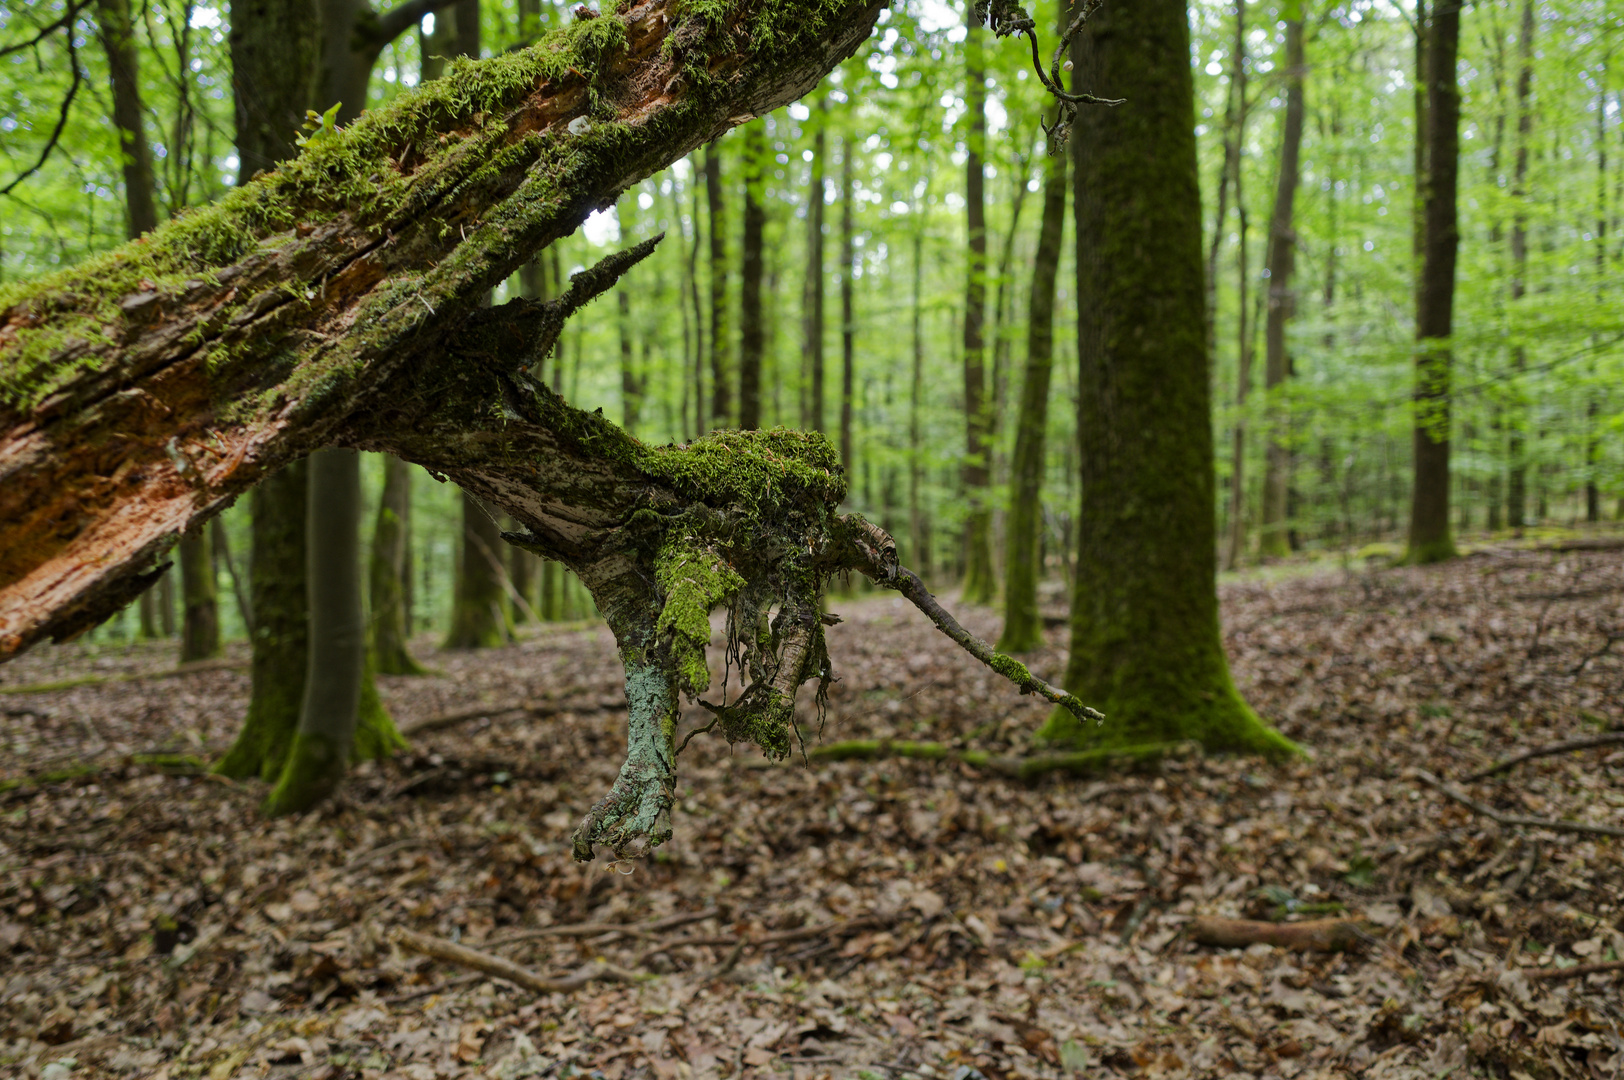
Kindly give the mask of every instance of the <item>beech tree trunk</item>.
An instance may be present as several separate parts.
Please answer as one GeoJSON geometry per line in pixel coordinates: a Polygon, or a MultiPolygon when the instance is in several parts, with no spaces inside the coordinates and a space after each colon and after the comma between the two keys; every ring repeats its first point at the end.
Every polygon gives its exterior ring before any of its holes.
{"type": "Polygon", "coordinates": [[[982,28],[971,24],[966,37],[966,98],[968,130],[966,141],[966,220],[968,239],[963,347],[964,403],[966,428],[966,458],[961,473],[968,504],[964,538],[965,576],[963,594],[966,603],[991,604],[997,596],[991,544],[991,513],[989,504],[991,403],[986,387],[984,330],[986,310],[987,247],[983,163],[986,146],[986,99],[982,28]]]}
{"type": "Polygon", "coordinates": [[[712,386],[711,425],[715,428],[729,427],[732,415],[731,368],[732,331],[729,324],[727,288],[728,276],[726,206],[723,188],[720,146],[713,144],[705,149],[704,168],[709,230],[709,296],[711,339],[710,357],[712,386]]]}
{"type": "Polygon", "coordinates": [[[1418,293],[1414,447],[1414,463],[1408,561],[1425,564],[1451,558],[1455,553],[1449,514],[1450,491],[1451,351],[1447,339],[1451,336],[1458,229],[1456,214],[1460,99],[1456,69],[1460,21],[1460,0],[1439,0],[1432,10],[1427,48],[1426,159],[1423,259],[1418,293]]]}
{"type": "Polygon", "coordinates": [[[1042,577],[1041,538],[1043,519],[1041,495],[1046,463],[1046,434],[1054,342],[1053,319],[1065,216],[1067,172],[1063,151],[1047,157],[1041,222],[1028,309],[1027,355],[1013,459],[1008,523],[1004,626],[997,648],[1006,653],[1033,650],[1044,644],[1036,590],[1042,577]]]}
{"type": "Polygon", "coordinates": [[[839,439],[842,465],[849,470],[856,468],[853,453],[853,410],[855,355],[854,298],[854,274],[856,267],[853,213],[853,167],[854,143],[850,137],[844,137],[841,142],[842,162],[841,187],[841,269],[841,332],[842,372],[839,439]]]}
{"type": "MultiPolygon", "coordinates": [[[[1239,567],[1247,555],[1247,499],[1246,460],[1247,426],[1246,404],[1250,388],[1253,355],[1251,329],[1248,318],[1249,290],[1248,246],[1249,220],[1245,201],[1240,149],[1244,142],[1247,116],[1246,83],[1245,0],[1237,0],[1231,63],[1231,99],[1234,104],[1234,128],[1226,143],[1226,165],[1231,171],[1237,220],[1236,278],[1237,290],[1237,347],[1236,416],[1232,437],[1230,491],[1229,535],[1224,564],[1230,571],[1239,567]]],[[[1215,235],[1209,258],[1209,268],[1215,271],[1219,236],[1215,235]]],[[[1209,332],[1209,341],[1215,340],[1215,325],[1209,332]]],[[[1221,218],[1216,227],[1221,236],[1223,224],[1221,218]]],[[[1216,295],[1213,300],[1215,318],[1216,295]]]]}
{"type": "Polygon", "coordinates": [[[824,403],[824,288],[823,247],[826,138],[823,115],[826,111],[826,102],[820,97],[810,123],[815,125],[807,215],[807,262],[802,308],[803,332],[803,367],[810,389],[803,412],[802,427],[808,430],[823,431],[825,418],[824,403]]]}
{"type": "Polygon", "coordinates": [[[97,20],[108,63],[113,123],[118,133],[125,190],[126,236],[132,239],[152,231],[158,224],[154,195],[154,179],[151,150],[144,134],[143,104],[141,99],[138,53],[128,0],[97,0],[97,20]]]}
{"type": "Polygon", "coordinates": [[[762,367],[765,348],[765,326],[762,295],[764,272],[764,238],[766,219],[764,180],[766,150],[764,123],[758,119],[744,127],[745,191],[742,237],[741,277],[741,310],[739,428],[751,430],[761,427],[761,393],[762,367]]]}
{"type": "Polygon", "coordinates": [[[200,522],[181,538],[178,547],[183,587],[182,591],[183,605],[181,662],[185,663],[214,658],[221,654],[217,584],[209,532],[204,523],[200,522]]]}
{"type": "Polygon", "coordinates": [[[1304,123],[1304,27],[1300,9],[1296,18],[1286,19],[1286,94],[1278,175],[1268,243],[1267,317],[1265,327],[1265,386],[1268,396],[1269,428],[1260,537],[1260,555],[1280,558],[1291,552],[1286,527],[1292,452],[1288,443],[1289,414],[1279,395],[1292,370],[1286,340],[1287,325],[1294,313],[1295,226],[1293,205],[1300,178],[1300,154],[1304,123]]]}
{"type": "Polygon", "coordinates": [[[369,571],[370,615],[370,654],[374,672],[395,675],[420,675],[426,672],[410,654],[407,645],[409,635],[404,584],[408,571],[408,546],[410,531],[410,465],[391,455],[384,458],[384,480],[374,529],[369,571]]]}
{"type": "MultiPolygon", "coordinates": [[[[1519,33],[1518,49],[1520,64],[1516,87],[1518,118],[1511,197],[1517,207],[1510,239],[1512,266],[1510,298],[1514,304],[1526,296],[1527,254],[1527,184],[1529,153],[1533,126],[1532,102],[1534,12],[1531,0],[1525,0],[1519,33]]],[[[1509,464],[1507,491],[1507,526],[1520,532],[1527,524],[1527,480],[1526,435],[1529,425],[1520,382],[1513,381],[1514,402],[1510,417],[1509,464]]],[[[1526,350],[1520,343],[1513,348],[1512,367],[1516,376],[1526,369],[1526,350]]]]}
{"type": "Polygon", "coordinates": [[[1220,637],[1215,576],[1214,465],[1203,296],[1202,227],[1198,186],[1188,14],[1184,0],[1142,0],[1105,6],[1081,31],[1072,50],[1078,85],[1103,88],[1126,105],[1080,111],[1072,140],[1078,154],[1074,184],[1079,308],[1079,417],[1082,494],[1067,680],[1108,705],[1106,726],[1083,724],[1072,714],[1053,715],[1042,733],[1046,738],[1112,754],[1158,754],[1171,743],[1193,739],[1209,749],[1288,755],[1293,744],[1260,722],[1234,689],[1220,637]]]}

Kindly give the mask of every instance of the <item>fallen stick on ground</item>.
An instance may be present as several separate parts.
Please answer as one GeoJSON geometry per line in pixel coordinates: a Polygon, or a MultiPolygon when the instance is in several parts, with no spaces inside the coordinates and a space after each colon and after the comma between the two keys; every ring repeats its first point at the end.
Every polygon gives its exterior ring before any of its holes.
{"type": "Polygon", "coordinates": [[[484,717],[494,717],[515,712],[524,712],[543,718],[566,712],[587,712],[610,711],[625,707],[624,699],[607,699],[544,701],[518,701],[489,705],[475,706],[447,712],[402,725],[399,729],[404,736],[417,735],[450,727],[467,721],[484,717]]]}
{"type": "Polygon", "coordinates": [[[682,913],[642,925],[597,923],[570,924],[520,931],[492,939],[486,944],[494,948],[547,937],[594,937],[605,934],[616,933],[640,937],[660,931],[672,929],[717,916],[718,912],[714,907],[702,911],[682,913]]]}
{"type": "Polygon", "coordinates": [[[1367,941],[1369,936],[1357,919],[1329,919],[1290,923],[1275,923],[1214,917],[1198,917],[1189,924],[1188,933],[1191,939],[1201,944],[1231,948],[1265,944],[1298,951],[1344,951],[1359,947],[1367,941]]]}
{"type": "Polygon", "coordinates": [[[1624,732],[1612,732],[1605,734],[1562,741],[1526,751],[1499,761],[1464,778],[1464,782],[1473,782],[1507,770],[1526,761],[1573,751],[1613,745],[1624,745],[1624,732]]]}
{"type": "Polygon", "coordinates": [[[595,980],[630,982],[639,979],[635,973],[603,962],[590,963],[572,975],[561,978],[545,977],[500,957],[478,951],[444,939],[398,927],[391,937],[403,947],[441,961],[465,967],[539,993],[569,992],[580,988],[595,980]]]}
{"type": "Polygon", "coordinates": [[[893,916],[869,915],[843,921],[764,934],[756,937],[720,936],[677,938],[660,944],[645,951],[638,957],[637,964],[641,966],[654,956],[678,947],[732,945],[732,950],[712,977],[720,976],[731,970],[746,949],[795,942],[817,937],[841,935],[855,931],[886,926],[897,920],[893,916]]]}
{"type": "Polygon", "coordinates": [[[1132,748],[1045,753],[1028,756],[995,755],[985,751],[959,748],[946,743],[883,739],[846,740],[808,749],[807,756],[810,760],[832,761],[845,760],[873,760],[891,757],[958,762],[1014,779],[1029,781],[1052,772],[1090,775],[1113,770],[1118,763],[1150,763],[1163,759],[1197,755],[1199,748],[1181,743],[1132,748]]]}
{"type": "Polygon", "coordinates": [[[1531,980],[1553,982],[1585,977],[1594,974],[1624,972],[1624,961],[1603,962],[1580,964],[1564,968],[1522,968],[1523,973],[1531,980]]]}
{"type": "Polygon", "coordinates": [[[77,687],[164,679],[191,674],[231,670],[247,670],[250,665],[245,661],[224,659],[191,662],[155,672],[143,672],[107,675],[88,675],[50,682],[8,687],[0,686],[0,696],[53,692],[77,687]]]}
{"type": "Polygon", "coordinates": [[[1624,838],[1624,828],[1582,822],[1504,814],[1471,797],[1424,769],[1412,769],[1408,774],[1475,812],[1502,825],[1543,828],[1558,831],[1590,834],[1624,838]]]}

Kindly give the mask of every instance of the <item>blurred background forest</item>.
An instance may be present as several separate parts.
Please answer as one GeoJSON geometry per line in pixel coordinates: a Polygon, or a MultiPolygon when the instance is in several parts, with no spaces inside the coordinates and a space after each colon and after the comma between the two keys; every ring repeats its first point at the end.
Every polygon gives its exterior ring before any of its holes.
{"type": "MultiPolygon", "coordinates": [[[[548,377],[575,405],[603,410],[648,442],[680,441],[741,421],[741,364],[759,354],[758,425],[825,429],[841,448],[852,480],[849,505],[888,527],[929,582],[945,588],[965,573],[966,476],[966,322],[972,174],[979,162],[985,190],[985,369],[995,582],[1001,582],[1015,446],[1028,345],[1029,300],[1042,232],[1046,100],[1022,45],[1004,41],[966,55],[963,11],[932,0],[911,0],[885,14],[876,39],[809,99],[750,124],[639,185],[496,294],[545,293],[611,249],[665,230],[662,248],[565,334],[548,377]],[[979,100],[966,71],[985,66],[985,162],[971,159],[979,100]]],[[[1360,1],[1190,5],[1209,277],[1221,561],[1228,569],[1291,552],[1371,555],[1402,539],[1410,497],[1417,216],[1416,8],[1360,1]],[[1294,240],[1280,262],[1268,239],[1293,156],[1300,180],[1279,227],[1294,240]]],[[[1624,258],[1624,83],[1608,70],[1623,42],[1617,10],[1598,0],[1497,0],[1470,8],[1461,34],[1460,259],[1456,298],[1452,510],[1458,535],[1592,523],[1624,514],[1624,312],[1617,300],[1624,258]]],[[[0,7],[0,278],[12,281],[67,266],[124,241],[129,223],[103,25],[123,3],[53,1],[0,7]]],[[[156,212],[167,217],[218,197],[246,175],[235,149],[229,9],[178,0],[133,0],[128,9],[156,212]]],[[[1038,528],[1048,578],[1068,579],[1077,491],[1074,251],[1067,219],[1057,278],[1055,353],[1038,528]]],[[[492,56],[572,17],[567,7],[537,0],[464,0],[382,45],[366,94],[375,107],[443,70],[458,14],[477,9],[479,51],[492,56]]],[[[463,524],[459,493],[412,466],[405,588],[413,632],[450,627],[463,524]]],[[[507,619],[582,617],[591,599],[553,570],[513,567],[507,619]]],[[[215,584],[223,599],[246,589],[251,527],[245,499],[213,531],[215,584]]],[[[179,602],[169,584],[146,602],[146,633],[172,630],[179,602]]],[[[374,520],[386,468],[379,457],[365,468],[367,521],[374,520]]],[[[241,605],[223,602],[217,615],[226,638],[244,633],[241,605]]],[[[97,633],[125,640],[143,629],[134,609],[97,633]]],[[[1038,24],[1052,28],[1059,12],[1040,3],[1038,24]]]]}

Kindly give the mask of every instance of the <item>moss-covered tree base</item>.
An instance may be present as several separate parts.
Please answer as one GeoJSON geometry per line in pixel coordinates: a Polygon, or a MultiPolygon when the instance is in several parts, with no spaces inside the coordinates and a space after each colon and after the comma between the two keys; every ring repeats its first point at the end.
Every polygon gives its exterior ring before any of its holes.
{"type": "MultiPolygon", "coordinates": [[[[300,687],[293,687],[290,693],[258,698],[259,709],[252,709],[229,752],[212,768],[214,773],[235,779],[255,778],[278,784],[266,806],[267,812],[289,812],[306,808],[314,803],[299,804],[301,798],[317,790],[319,777],[326,776],[326,755],[307,749],[294,754],[302,693],[300,687]],[[316,775],[305,772],[314,763],[320,767],[316,775]],[[272,804],[286,809],[272,810],[272,804]]],[[[408,746],[381,700],[370,672],[363,678],[358,727],[347,761],[381,760],[408,746]]]]}
{"type": "Polygon", "coordinates": [[[1125,696],[1095,698],[1110,721],[1099,725],[1082,724],[1070,711],[1056,708],[1038,734],[1039,742],[1105,761],[1120,756],[1131,760],[1164,753],[1168,747],[1195,745],[1209,752],[1260,755],[1277,761],[1302,753],[1297,745],[1263,722],[1229,684],[1220,689],[1203,693],[1197,689],[1183,706],[1149,706],[1146,701],[1125,696]]]}
{"type": "Polygon", "coordinates": [[[995,755],[990,752],[958,748],[944,743],[881,739],[877,740],[847,740],[810,749],[807,758],[818,761],[875,760],[894,758],[957,762],[1022,781],[1032,781],[1053,773],[1085,776],[1134,771],[1154,771],[1166,760],[1198,758],[1203,752],[1196,742],[1156,743],[1073,751],[1040,753],[1026,756],[995,755]]]}

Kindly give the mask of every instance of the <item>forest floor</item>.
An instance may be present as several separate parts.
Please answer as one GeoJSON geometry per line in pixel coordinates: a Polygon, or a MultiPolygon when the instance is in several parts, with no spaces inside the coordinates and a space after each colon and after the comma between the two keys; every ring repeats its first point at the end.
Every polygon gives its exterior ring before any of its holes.
{"type": "MultiPolygon", "coordinates": [[[[1494,821],[1420,783],[1417,767],[1456,783],[1501,814],[1624,826],[1624,746],[1538,758],[1481,781],[1464,778],[1509,753],[1624,728],[1624,554],[1488,551],[1434,569],[1320,570],[1226,583],[1222,610],[1236,679],[1251,703],[1309,752],[1294,764],[1189,757],[1147,774],[1015,782],[958,764],[913,760],[765,763],[754,750],[698,737],[682,755],[675,839],[633,873],[570,861],[568,834],[614,776],[624,747],[617,661],[607,630],[583,625],[539,630],[503,650],[447,654],[417,643],[437,676],[381,681],[399,722],[526,699],[536,710],[478,718],[415,737],[409,753],[361,768],[336,804],[300,819],[266,822],[255,810],[265,788],[190,774],[184,754],[212,761],[230,744],[249,689],[242,666],[17,694],[18,686],[84,676],[155,675],[172,665],[173,644],[41,649],[0,670],[6,787],[0,790],[0,1073],[44,1077],[514,1077],[973,1080],[1056,1076],[1605,1077],[1624,1066],[1624,973],[1571,971],[1624,958],[1624,840],[1494,821]],[[1297,919],[1342,911],[1365,920],[1362,947],[1348,954],[1211,948],[1189,940],[1196,915],[1297,919]],[[400,950],[399,928],[431,934],[558,976],[600,957],[642,977],[542,995],[400,950]]],[[[846,621],[828,634],[836,674],[824,738],[930,738],[1020,754],[1045,712],[967,658],[902,601],[873,595],[831,602],[846,621]]],[[[1064,672],[1063,627],[1032,665],[1052,679],[1064,672]]],[[[966,625],[991,639],[997,615],[969,610],[966,625]]]]}

